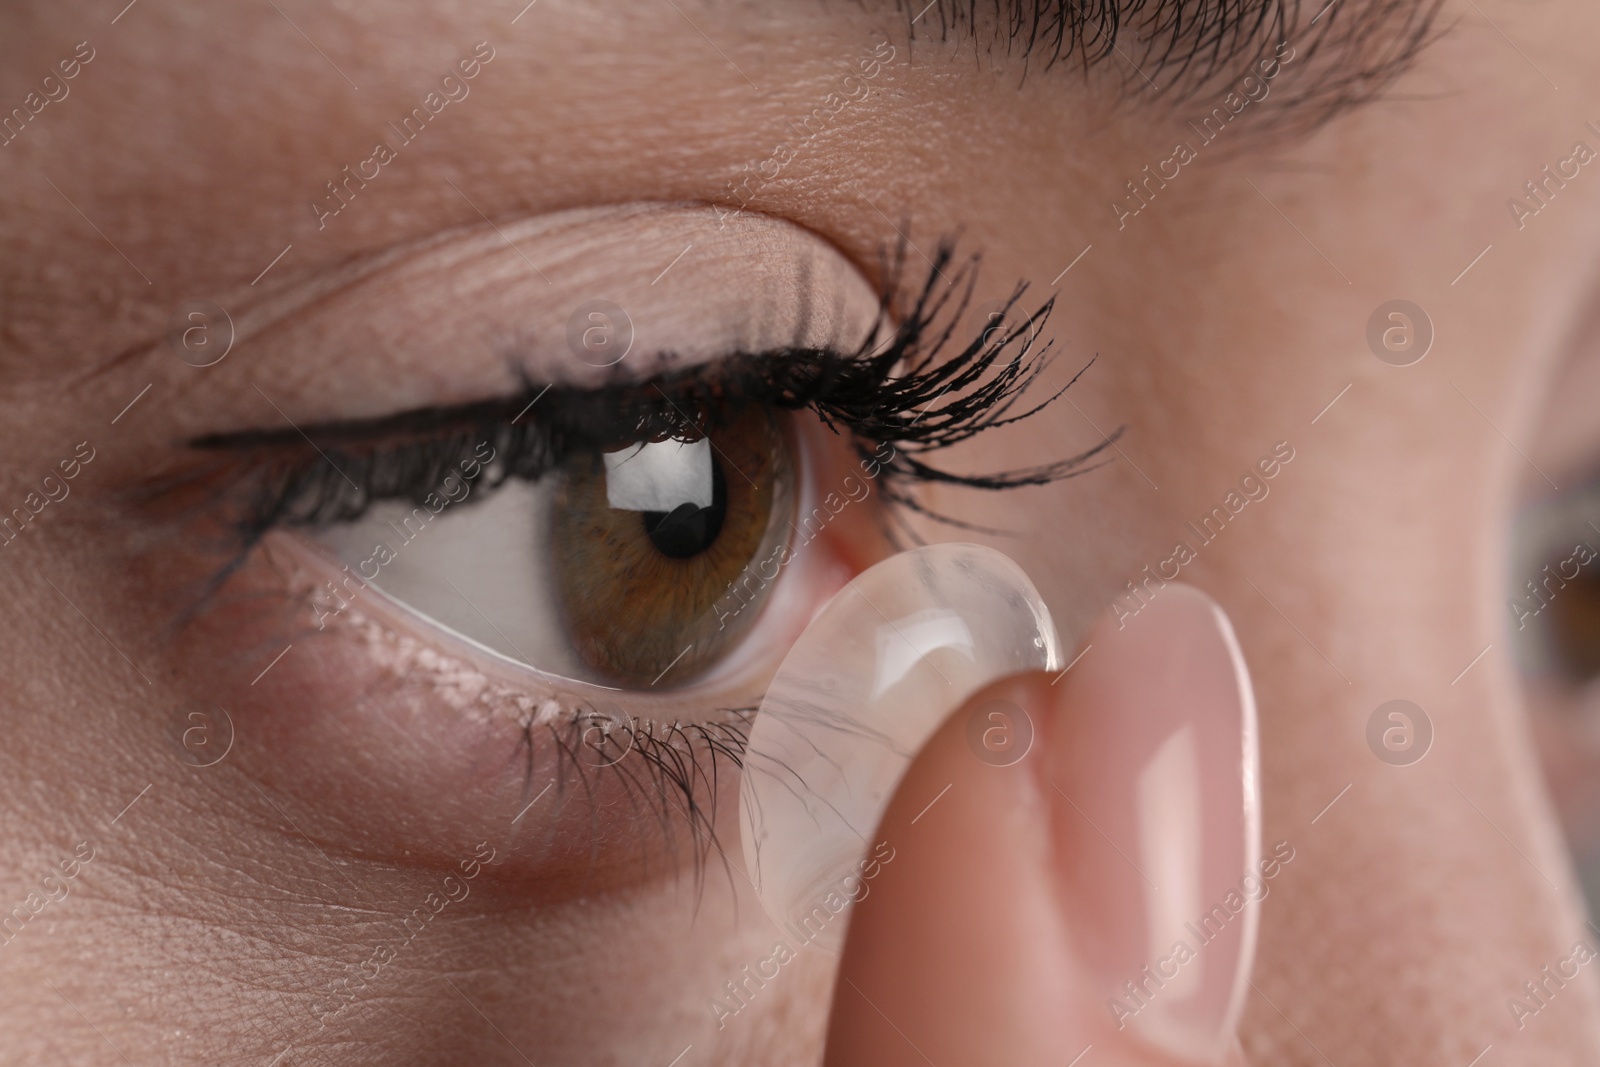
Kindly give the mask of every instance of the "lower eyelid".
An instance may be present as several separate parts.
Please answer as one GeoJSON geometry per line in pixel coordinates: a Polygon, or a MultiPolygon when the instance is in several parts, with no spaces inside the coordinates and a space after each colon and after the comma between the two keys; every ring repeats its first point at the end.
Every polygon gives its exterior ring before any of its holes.
{"type": "Polygon", "coordinates": [[[497,879],[516,882],[519,899],[537,904],[621,886],[702,860],[713,829],[709,813],[738,786],[738,759],[754,699],[747,704],[691,693],[637,694],[612,692],[617,704],[605,707],[598,687],[538,684],[521,666],[492,663],[416,628],[375,598],[317,630],[307,624],[304,590],[339,567],[293,534],[273,534],[252,554],[236,577],[239,584],[195,621],[175,655],[178,673],[204,682],[195,692],[209,706],[225,708],[235,736],[226,758],[204,772],[228,802],[255,804],[260,789],[281,813],[263,812],[289,836],[310,838],[341,867],[353,861],[410,866],[448,865],[482,840],[498,850],[497,879]]]}
{"type": "MultiPolygon", "coordinates": [[[[280,532],[268,535],[261,546],[286,578],[285,593],[308,623],[318,616],[311,599],[334,585],[343,585],[347,608],[323,615],[315,634],[335,640],[360,657],[375,677],[389,684],[402,684],[427,690],[442,714],[454,714],[463,724],[496,723],[539,726],[574,717],[581,711],[604,711],[662,721],[679,719],[692,710],[683,696],[644,694],[563,677],[514,661],[439,626],[370,585],[351,585],[348,570],[301,534],[280,532]],[[624,701],[635,710],[621,711],[624,701]]],[[[721,694],[737,702],[737,690],[721,694]]]]}

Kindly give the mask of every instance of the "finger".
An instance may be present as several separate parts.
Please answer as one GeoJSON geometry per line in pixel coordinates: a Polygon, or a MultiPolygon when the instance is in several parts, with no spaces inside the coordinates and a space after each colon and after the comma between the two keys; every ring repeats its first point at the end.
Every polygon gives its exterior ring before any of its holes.
{"type": "Polygon", "coordinates": [[[989,1064],[1097,1067],[1236,1061],[1235,1027],[1254,949],[1255,913],[1267,885],[1259,858],[1253,700],[1232,632],[1220,609],[1196,590],[1172,585],[1133,619],[1102,621],[1065,677],[1031,674],[1010,678],[975,695],[942,726],[902,779],[873,844],[890,857],[852,917],[836,988],[826,1061],[831,1067],[989,1064]]]}

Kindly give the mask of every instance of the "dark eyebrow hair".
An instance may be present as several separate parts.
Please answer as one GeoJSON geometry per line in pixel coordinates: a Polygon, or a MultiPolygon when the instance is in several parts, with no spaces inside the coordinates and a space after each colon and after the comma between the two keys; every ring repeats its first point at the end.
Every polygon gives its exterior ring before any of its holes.
{"type": "Polygon", "coordinates": [[[1084,75],[1103,68],[1121,71],[1123,99],[1183,103],[1223,83],[1251,75],[1256,63],[1282,44],[1292,48],[1303,68],[1290,87],[1274,86],[1279,101],[1267,126],[1313,126],[1338,112],[1371,100],[1408,69],[1420,52],[1440,34],[1435,24],[1444,0],[930,0],[895,0],[895,7],[906,16],[909,39],[973,45],[979,52],[1022,62],[1024,78],[1035,72],[1076,65],[1084,75]]]}

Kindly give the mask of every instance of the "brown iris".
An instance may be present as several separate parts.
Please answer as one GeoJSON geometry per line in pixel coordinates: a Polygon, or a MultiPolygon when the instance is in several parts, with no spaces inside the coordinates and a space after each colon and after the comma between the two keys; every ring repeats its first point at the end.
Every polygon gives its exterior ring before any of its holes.
{"type": "Polygon", "coordinates": [[[668,684],[698,675],[728,651],[752,622],[769,581],[755,577],[753,563],[782,553],[785,524],[776,514],[792,500],[787,437],[767,410],[751,406],[698,440],[642,443],[609,454],[589,453],[569,461],[564,487],[552,511],[551,561],[568,634],[578,658],[605,681],[632,687],[668,684]]]}

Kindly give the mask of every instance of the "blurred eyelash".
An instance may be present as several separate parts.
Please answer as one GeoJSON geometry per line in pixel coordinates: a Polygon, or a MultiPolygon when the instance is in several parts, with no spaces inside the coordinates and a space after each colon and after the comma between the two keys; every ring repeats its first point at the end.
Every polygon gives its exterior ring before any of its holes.
{"type": "Polygon", "coordinates": [[[1084,71],[1117,58],[1129,96],[1169,95],[1181,102],[1225,75],[1242,76],[1261,49],[1291,41],[1302,57],[1321,56],[1326,61],[1316,77],[1302,80],[1299,88],[1280,97],[1279,125],[1313,126],[1339,112],[1372,99],[1402,74],[1437,35],[1435,25],[1443,0],[1205,0],[937,0],[930,11],[925,0],[896,0],[896,7],[906,15],[913,42],[919,35],[943,41],[970,39],[980,48],[1021,59],[1026,67],[1037,56],[1046,70],[1076,58],[1084,71]]]}
{"type": "Polygon", "coordinates": [[[787,410],[812,409],[833,432],[850,435],[861,458],[879,461],[886,500],[945,522],[963,525],[922,508],[912,490],[930,481],[992,491],[1048,483],[1084,471],[1110,440],[1081,454],[1032,467],[981,474],[953,473],[928,461],[930,454],[1038,413],[1074,382],[1031,405],[1021,406],[1022,397],[1049,365],[1048,343],[1036,343],[1053,307],[1053,299],[1013,322],[1027,285],[1019,284],[998,314],[1000,326],[988,324],[958,348],[954,341],[976,286],[978,257],[954,266],[954,246],[947,240],[937,248],[924,283],[906,293],[900,286],[907,265],[904,243],[884,259],[879,324],[854,352],[796,347],[733,355],[713,365],[692,367],[644,380],[620,380],[589,389],[529,383],[517,395],[447,408],[424,408],[376,420],[210,435],[189,442],[202,451],[244,454],[249,485],[236,524],[241,557],[273,528],[289,525],[322,525],[355,520],[379,500],[406,499],[421,503],[487,443],[497,457],[477,477],[490,490],[511,477],[536,481],[576,451],[620,448],[636,440],[696,439],[747,403],[787,410]]]}

